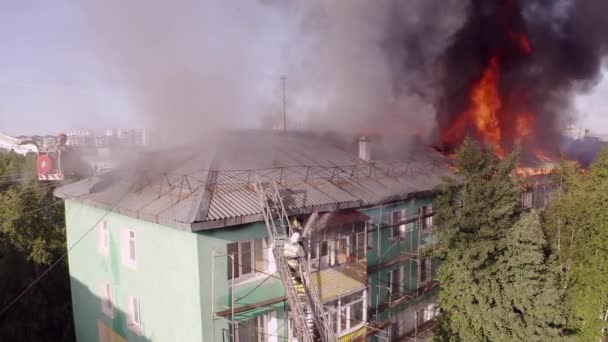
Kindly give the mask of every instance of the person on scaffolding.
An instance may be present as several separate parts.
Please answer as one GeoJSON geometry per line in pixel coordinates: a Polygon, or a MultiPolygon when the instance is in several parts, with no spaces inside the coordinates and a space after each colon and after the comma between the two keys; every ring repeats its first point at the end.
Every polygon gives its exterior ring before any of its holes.
{"type": "Polygon", "coordinates": [[[302,282],[299,265],[299,259],[304,255],[304,251],[301,242],[301,227],[298,221],[294,219],[293,231],[289,240],[285,243],[283,253],[292,275],[298,282],[302,282]]]}

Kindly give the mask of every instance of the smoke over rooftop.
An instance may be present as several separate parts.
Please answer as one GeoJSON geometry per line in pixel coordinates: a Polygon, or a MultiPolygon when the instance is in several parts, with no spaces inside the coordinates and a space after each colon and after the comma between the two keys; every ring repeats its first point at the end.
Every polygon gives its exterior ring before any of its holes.
{"type": "Polygon", "coordinates": [[[126,90],[136,114],[148,125],[174,140],[191,140],[201,135],[213,133],[220,127],[250,127],[278,120],[282,110],[280,76],[287,75],[287,108],[290,127],[339,131],[382,130],[399,125],[399,133],[412,132],[425,137],[434,127],[434,110],[428,96],[433,80],[425,75],[450,34],[460,22],[453,9],[457,1],[398,1],[392,0],[339,2],[323,0],[282,2],[269,0],[233,2],[219,1],[128,1],[107,0],[81,4],[89,23],[97,53],[112,73],[112,80],[126,90]]]}
{"type": "Polygon", "coordinates": [[[431,0],[385,0],[369,1],[297,0],[286,2],[271,0],[229,2],[216,0],[130,1],[107,0],[83,3],[82,10],[90,19],[90,27],[99,56],[112,70],[113,79],[127,90],[134,109],[146,124],[159,131],[171,142],[183,142],[214,134],[220,128],[268,126],[281,118],[282,106],[280,77],[286,74],[288,125],[293,128],[374,134],[379,133],[397,142],[413,136],[424,142],[445,142],[450,148],[457,145],[467,132],[487,142],[488,136],[470,116],[474,89],[485,76],[496,84],[478,94],[486,98],[499,97],[500,105],[492,107],[494,138],[489,141],[507,151],[522,141],[542,150],[551,150],[559,140],[561,130],[574,116],[571,104],[574,93],[588,91],[599,79],[601,60],[606,51],[607,21],[602,18],[608,7],[603,1],[431,0]],[[452,128],[464,115],[464,123],[456,131],[452,128]]]}
{"type": "Polygon", "coordinates": [[[607,48],[608,26],[603,14],[608,10],[608,4],[603,1],[560,1],[472,0],[468,6],[466,23],[455,33],[443,57],[442,84],[438,116],[440,136],[447,148],[454,148],[468,133],[490,145],[500,154],[510,150],[517,144],[523,144],[525,152],[538,156],[557,155],[564,130],[574,119],[573,99],[576,93],[589,91],[601,78],[601,64],[607,48]]]}

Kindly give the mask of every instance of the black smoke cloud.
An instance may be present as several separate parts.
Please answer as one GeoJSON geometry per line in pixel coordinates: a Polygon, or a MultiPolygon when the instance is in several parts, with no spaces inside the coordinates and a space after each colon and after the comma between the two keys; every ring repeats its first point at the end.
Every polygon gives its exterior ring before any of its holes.
{"type": "MultiPolygon", "coordinates": [[[[443,53],[440,73],[441,85],[437,105],[438,131],[435,136],[440,140],[443,131],[467,108],[472,85],[479,79],[492,56],[499,54],[501,59],[501,73],[500,90],[508,107],[516,112],[522,104],[534,114],[536,125],[534,136],[529,138],[534,145],[554,153],[561,142],[564,129],[576,119],[573,105],[574,95],[586,92],[593,88],[601,78],[602,61],[607,52],[608,42],[608,21],[605,16],[608,11],[608,2],[592,0],[585,1],[565,0],[470,0],[467,6],[467,17],[464,23],[452,37],[448,47],[443,53]],[[533,51],[530,55],[521,52],[511,38],[510,32],[521,32],[528,35],[533,51]]],[[[501,125],[507,128],[507,137],[515,125],[506,114],[501,125]]]]}
{"type": "MultiPolygon", "coordinates": [[[[114,81],[127,92],[135,112],[144,124],[161,131],[170,139],[189,140],[210,134],[224,127],[253,127],[264,121],[275,122],[282,112],[280,77],[287,74],[287,102],[289,123],[300,129],[342,131],[358,134],[362,132],[380,132],[396,141],[407,141],[406,136],[416,135],[424,142],[439,141],[441,131],[465,105],[471,83],[479,77],[492,46],[497,43],[492,34],[493,16],[502,0],[310,0],[206,1],[180,0],[128,1],[108,0],[80,2],[87,27],[85,38],[89,40],[114,81]]],[[[591,0],[568,1],[562,0],[512,0],[518,7],[518,24],[529,34],[535,53],[520,62],[514,55],[504,76],[505,88],[524,84],[531,92],[531,103],[545,131],[539,140],[555,141],[561,129],[571,118],[571,101],[575,93],[587,91],[599,80],[601,60],[606,51],[608,2],[591,0]]]]}

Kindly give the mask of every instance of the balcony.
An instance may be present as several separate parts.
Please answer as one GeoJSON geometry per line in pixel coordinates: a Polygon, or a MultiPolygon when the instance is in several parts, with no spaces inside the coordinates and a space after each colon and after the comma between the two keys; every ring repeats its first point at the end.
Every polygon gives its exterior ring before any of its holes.
{"type": "Polygon", "coordinates": [[[335,299],[359,289],[365,288],[367,284],[367,264],[366,260],[353,261],[348,262],[340,266],[327,268],[312,272],[312,278],[317,288],[322,301],[325,302],[335,299]]]}
{"type": "MultiPolygon", "coordinates": [[[[389,309],[393,308],[397,306],[405,303],[411,300],[414,300],[422,297],[433,290],[439,287],[439,281],[431,281],[422,285],[416,289],[401,293],[396,293],[391,296],[390,301],[379,305],[377,309],[378,313],[381,313],[389,309]]],[[[370,308],[369,313],[370,315],[376,312],[376,308],[370,308]]]]}

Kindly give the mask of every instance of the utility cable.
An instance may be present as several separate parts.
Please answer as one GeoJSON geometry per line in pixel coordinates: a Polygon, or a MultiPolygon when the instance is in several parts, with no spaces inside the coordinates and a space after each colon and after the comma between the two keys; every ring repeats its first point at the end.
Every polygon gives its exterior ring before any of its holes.
{"type": "MultiPolygon", "coordinates": [[[[20,213],[20,216],[26,215],[43,210],[58,204],[62,203],[62,200],[55,200],[55,201],[49,204],[32,210],[20,213]]],[[[17,219],[15,218],[11,218],[7,221],[9,222],[15,220],[17,219]]]]}
{"type": "MultiPolygon", "coordinates": [[[[89,233],[95,229],[98,225],[118,204],[130,191],[130,188],[125,194],[120,197],[102,216],[98,221],[70,246],[67,249],[62,255],[37,277],[23,290],[0,311],[0,317],[1,317],[30,290],[44,277],[54,268],[62,261],[68,256],[69,252],[81,242],[89,233]]],[[[40,210],[45,208],[43,207],[35,210],[35,211],[40,210]]],[[[57,204],[55,203],[50,205],[57,204]]]]}
{"type": "MultiPolygon", "coordinates": [[[[274,275],[268,275],[268,276],[264,278],[261,282],[246,294],[242,296],[239,298],[235,299],[235,302],[238,302],[243,299],[250,295],[261,286],[269,279],[272,277],[274,277],[274,275]]],[[[276,275],[276,272],[275,273],[276,275]]]]}
{"type": "Polygon", "coordinates": [[[4,194],[8,193],[13,190],[22,190],[13,192],[18,195],[36,191],[37,190],[46,190],[51,189],[56,186],[54,185],[56,184],[47,184],[37,187],[31,187],[21,186],[22,189],[20,189],[13,187],[10,188],[2,191],[0,191],[0,194],[4,194]]]}

